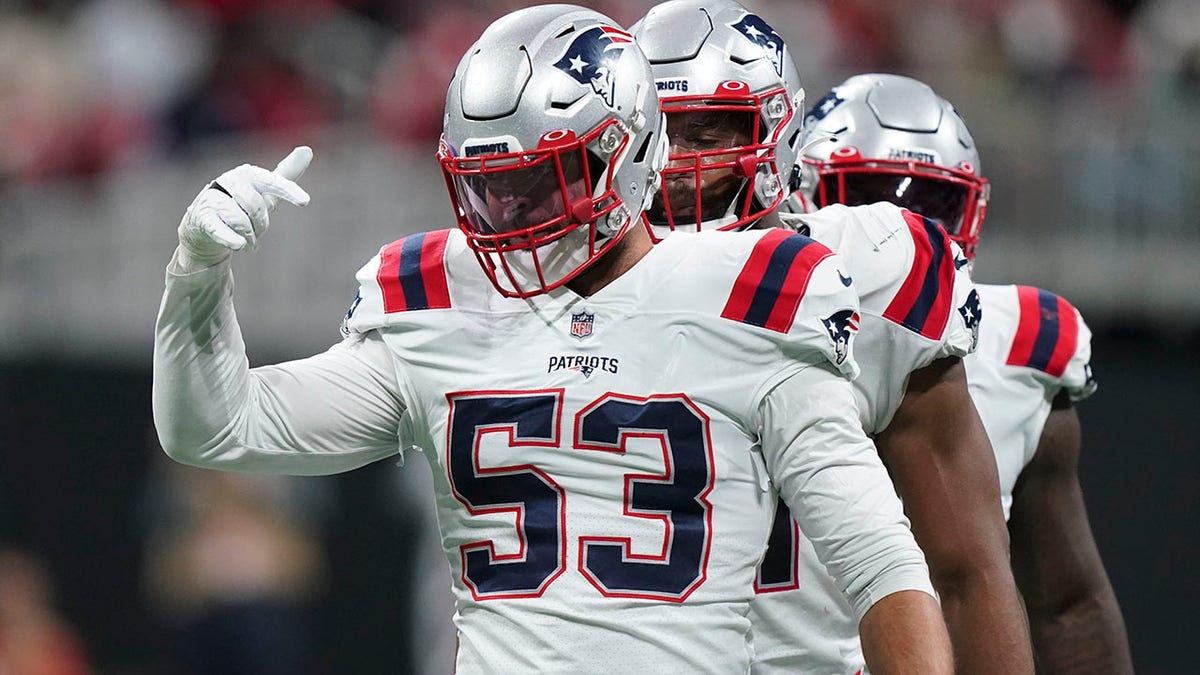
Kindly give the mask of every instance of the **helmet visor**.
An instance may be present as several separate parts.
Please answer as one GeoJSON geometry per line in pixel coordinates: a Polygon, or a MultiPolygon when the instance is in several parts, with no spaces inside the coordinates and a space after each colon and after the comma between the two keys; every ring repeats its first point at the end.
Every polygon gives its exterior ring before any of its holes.
{"type": "Polygon", "coordinates": [[[759,163],[774,159],[764,151],[769,147],[757,142],[758,116],[754,108],[727,105],[714,109],[689,109],[673,110],[665,106],[670,155],[662,175],[662,185],[646,214],[651,224],[699,229],[702,224],[731,217],[746,217],[750,207],[748,185],[759,163]]]}
{"type": "Polygon", "coordinates": [[[482,163],[477,172],[452,174],[453,184],[468,223],[476,233],[485,235],[513,233],[541,226],[551,226],[565,219],[570,213],[571,205],[579,200],[590,197],[592,193],[582,149],[571,152],[537,152],[496,162],[482,163]]]}
{"type": "Polygon", "coordinates": [[[886,201],[908,209],[936,221],[952,236],[960,235],[970,190],[967,184],[937,178],[891,173],[883,173],[848,171],[838,171],[822,175],[819,193],[819,206],[824,206],[834,202],[854,206],[886,201]]]}

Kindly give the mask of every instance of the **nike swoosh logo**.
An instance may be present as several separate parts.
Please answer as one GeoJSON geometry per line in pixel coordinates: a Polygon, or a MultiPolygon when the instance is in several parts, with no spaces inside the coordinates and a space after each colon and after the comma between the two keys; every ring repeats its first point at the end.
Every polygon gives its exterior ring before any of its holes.
{"type": "Polygon", "coordinates": [[[847,287],[851,286],[852,282],[852,277],[845,276],[837,269],[838,276],[842,284],[847,287]]]}
{"type": "Polygon", "coordinates": [[[955,258],[955,269],[957,270],[963,267],[969,263],[969,259],[965,258],[955,258]]]}

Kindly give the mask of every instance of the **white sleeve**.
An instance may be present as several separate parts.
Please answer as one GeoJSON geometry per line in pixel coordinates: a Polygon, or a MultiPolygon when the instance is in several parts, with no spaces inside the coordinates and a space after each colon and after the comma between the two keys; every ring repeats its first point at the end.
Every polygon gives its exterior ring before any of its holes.
{"type": "Polygon", "coordinates": [[[165,452],[178,462],[215,469],[303,475],[327,474],[350,470],[399,451],[398,430],[404,407],[386,347],[377,332],[338,344],[322,354],[278,365],[250,369],[232,301],[233,280],[228,261],[188,274],[177,274],[174,259],[166,274],[166,286],[156,325],[152,393],[155,425],[165,452]]]}
{"type": "Polygon", "coordinates": [[[862,430],[851,384],[826,366],[807,366],[770,391],[760,406],[763,454],[778,490],[799,523],[802,533],[812,542],[818,556],[861,620],[868,608],[887,595],[903,590],[920,590],[935,596],[923,554],[914,540],[900,502],[874,446],[862,430]]]}

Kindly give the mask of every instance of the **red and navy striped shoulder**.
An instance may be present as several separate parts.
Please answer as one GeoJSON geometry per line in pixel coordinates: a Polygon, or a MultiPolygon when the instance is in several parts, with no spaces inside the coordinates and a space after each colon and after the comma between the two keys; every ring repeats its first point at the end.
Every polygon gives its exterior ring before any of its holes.
{"type": "Polygon", "coordinates": [[[1061,377],[1078,347],[1079,324],[1077,311],[1066,300],[1048,291],[1028,286],[1017,286],[1020,319],[1007,361],[1008,365],[1036,368],[1054,377],[1061,377]]]}
{"type": "Polygon", "coordinates": [[[382,293],[384,314],[413,310],[450,308],[451,304],[444,262],[445,249],[450,230],[441,230],[411,235],[387,245],[380,251],[380,263],[376,277],[382,293]]]}
{"type": "Polygon", "coordinates": [[[937,222],[904,209],[903,215],[915,245],[915,251],[913,263],[903,284],[884,313],[883,317],[930,339],[940,340],[945,329],[953,303],[955,264],[949,238],[937,222]]]}
{"type": "Polygon", "coordinates": [[[832,254],[830,249],[806,236],[779,229],[774,229],[767,232],[755,245],[735,282],[721,317],[785,333],[790,331],[799,304],[807,289],[813,270],[819,262],[832,254]]]}

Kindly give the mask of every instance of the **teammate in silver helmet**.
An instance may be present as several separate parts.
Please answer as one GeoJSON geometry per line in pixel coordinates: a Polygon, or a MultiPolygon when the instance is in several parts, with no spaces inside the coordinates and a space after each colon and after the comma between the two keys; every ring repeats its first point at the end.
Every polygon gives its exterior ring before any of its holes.
{"type": "MultiPolygon", "coordinates": [[[[650,60],[666,117],[671,152],[664,181],[664,211],[693,217],[657,218],[655,206],[648,212],[651,227],[660,238],[672,231],[771,227],[783,221],[834,249],[845,263],[843,282],[857,288],[861,306],[855,354],[863,370],[853,384],[863,426],[874,438],[928,559],[961,670],[972,673],[1032,673],[1031,651],[1007,557],[1007,539],[997,491],[997,470],[985,432],[968,394],[963,359],[975,344],[977,296],[966,273],[956,269],[954,247],[933,220],[886,203],[850,208],[839,206],[805,215],[790,191],[798,185],[797,152],[807,140],[800,136],[803,93],[788,47],[768,21],[732,0],[675,0],[655,6],[632,30],[650,60]],[[704,132],[709,140],[703,153],[695,153],[684,121],[710,112],[711,125],[704,132]],[[741,180],[741,200],[732,202],[704,175],[722,170],[741,180]],[[673,169],[692,189],[670,190],[673,169]]],[[[861,630],[815,556],[803,528],[779,516],[758,576],[758,592],[751,606],[756,672],[855,672],[866,664],[858,644],[861,630]],[[800,642],[791,639],[795,626],[803,626],[800,642]]],[[[663,243],[691,235],[673,234],[663,243]]]]}
{"type": "Polygon", "coordinates": [[[969,258],[973,257],[990,192],[988,181],[982,176],[978,151],[967,127],[948,101],[937,96],[923,83],[899,75],[871,74],[852,77],[819,99],[805,117],[806,149],[804,155],[801,190],[796,195],[817,207],[837,203],[854,205],[885,201],[896,203],[937,221],[969,258]]]}
{"type": "MultiPolygon", "coordinates": [[[[971,394],[979,410],[996,456],[1003,507],[1011,537],[1012,566],[1026,609],[1039,671],[1120,674],[1133,672],[1123,617],[1091,533],[1078,476],[1081,441],[1080,422],[1073,403],[1090,395],[1097,387],[1090,368],[1090,333],[1079,312],[1062,297],[1031,286],[976,284],[986,319],[980,324],[978,349],[964,360],[971,394]]],[[[814,204],[890,202],[934,215],[969,256],[973,256],[986,210],[989,186],[981,172],[978,152],[966,125],[951,104],[922,82],[898,75],[870,74],[855,76],[828,92],[807,115],[805,127],[810,144],[804,158],[804,192],[814,204]]]]}
{"type": "Polygon", "coordinates": [[[803,99],[799,75],[780,38],[766,22],[735,3],[709,3],[698,1],[665,3],[655,8],[633,29],[644,48],[653,52],[654,79],[666,118],[671,157],[663,174],[662,189],[647,214],[656,236],[662,237],[674,230],[739,229],[772,215],[788,194],[788,176],[796,161],[803,99]]]}
{"type": "Polygon", "coordinates": [[[450,84],[440,156],[458,227],[418,232],[386,245],[358,271],[359,293],[343,321],[343,341],[310,358],[250,369],[233,306],[231,252],[258,244],[277,199],[306,204],[309,196],[295,183],[312,153],[299,148],[273,171],[247,165],[225,172],[198,194],[182,219],[156,328],[153,396],[156,426],[165,451],[179,461],[215,469],[304,474],[333,474],[397,455],[423,455],[431,469],[445,564],[453,580],[458,671],[468,673],[747,672],[751,657],[746,611],[773,507],[762,486],[768,475],[811,533],[845,600],[867,628],[863,645],[886,672],[950,674],[951,654],[926,567],[883,466],[853,412],[855,294],[839,281],[837,256],[818,243],[786,232],[704,233],[654,246],[640,219],[665,160],[660,111],[647,60],[627,32],[603,14],[571,5],[547,5],[516,11],[493,23],[464,56],[450,84]],[[792,273],[783,278],[758,264],[767,252],[792,273]]]}

